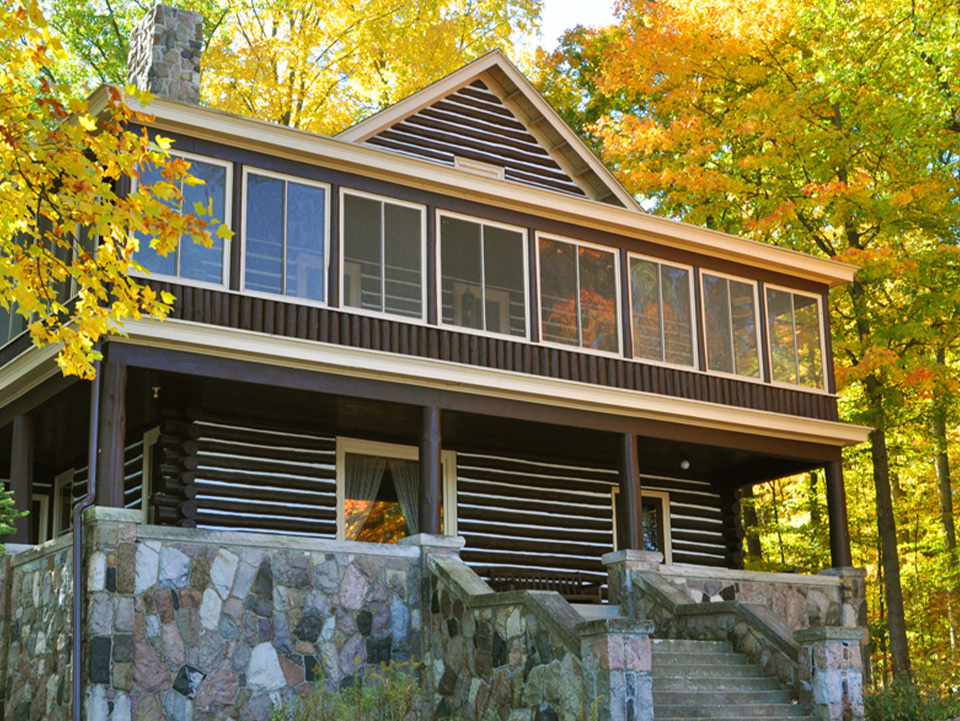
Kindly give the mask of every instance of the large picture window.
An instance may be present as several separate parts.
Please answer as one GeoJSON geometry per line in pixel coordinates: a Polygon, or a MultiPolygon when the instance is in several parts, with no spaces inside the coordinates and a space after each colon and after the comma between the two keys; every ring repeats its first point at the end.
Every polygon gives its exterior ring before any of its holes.
{"type": "Polygon", "coordinates": [[[549,342],[576,346],[612,353],[619,353],[619,329],[617,262],[615,252],[594,247],[541,236],[539,240],[539,260],[542,340],[549,342]]]}
{"type": "MultiPolygon", "coordinates": [[[[341,540],[387,543],[395,543],[402,538],[420,532],[419,507],[420,497],[418,449],[414,447],[343,438],[337,441],[337,536],[341,540]]],[[[443,451],[441,457],[441,467],[443,476],[442,523],[444,535],[456,535],[456,473],[455,452],[443,451]]]]}
{"type": "Polygon", "coordinates": [[[633,343],[633,355],[637,358],[658,361],[685,366],[695,366],[692,268],[654,261],[649,259],[630,255],[629,262],[633,343]]]}
{"type": "Polygon", "coordinates": [[[440,284],[442,319],[443,323],[500,334],[527,337],[525,235],[523,230],[440,213],[439,219],[440,239],[440,284]]]}
{"type": "MultiPolygon", "coordinates": [[[[134,258],[147,270],[153,274],[219,285],[225,285],[227,266],[227,241],[216,234],[218,225],[209,226],[213,240],[211,248],[195,242],[190,237],[182,238],[178,246],[164,257],[149,245],[151,238],[140,235],[140,249],[134,258]]],[[[190,162],[190,174],[205,182],[197,185],[180,184],[183,201],[182,207],[192,211],[196,202],[209,209],[216,222],[226,224],[230,213],[231,164],[181,153],[176,153],[190,162]]],[[[140,183],[150,184],[164,180],[158,168],[151,164],[140,169],[140,183]]]]}
{"type": "Polygon", "coordinates": [[[425,303],[423,270],[425,238],[425,207],[352,192],[342,193],[342,299],[343,306],[422,319],[425,303]]]}
{"type": "Polygon", "coordinates": [[[707,370],[757,378],[761,377],[759,349],[759,331],[756,283],[705,271],[702,275],[702,298],[706,348],[707,370]]]}
{"type": "Polygon", "coordinates": [[[327,186],[264,172],[249,170],[245,172],[245,188],[243,264],[243,286],[245,290],[281,295],[319,302],[325,301],[325,264],[327,228],[327,186]]]}
{"type": "Polygon", "coordinates": [[[773,381],[823,389],[824,377],[820,309],[820,299],[816,296],[778,288],[765,286],[767,322],[770,350],[771,377],[773,381]]]}

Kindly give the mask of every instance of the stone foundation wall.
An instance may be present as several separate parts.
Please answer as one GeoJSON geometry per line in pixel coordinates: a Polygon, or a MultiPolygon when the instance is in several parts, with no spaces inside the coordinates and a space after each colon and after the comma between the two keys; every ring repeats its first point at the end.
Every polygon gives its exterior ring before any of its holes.
{"type": "Polygon", "coordinates": [[[0,700],[0,717],[6,721],[65,721],[70,717],[72,681],[72,538],[66,537],[14,555],[0,557],[0,700]]]}
{"type": "Polygon", "coordinates": [[[416,548],[140,525],[134,521],[139,513],[95,508],[96,524],[92,527],[96,545],[88,559],[87,638],[90,665],[86,701],[88,718],[127,721],[226,719],[265,721],[276,703],[291,703],[323,677],[332,688],[348,684],[366,664],[417,659],[420,654],[420,551],[416,548]]]}
{"type": "MultiPolygon", "coordinates": [[[[842,626],[845,616],[840,577],[832,576],[807,576],[707,568],[689,568],[674,566],[664,566],[659,569],[661,575],[673,583],[696,603],[735,601],[761,606],[768,609],[794,631],[821,626],[842,626]]],[[[859,609],[853,612],[854,617],[860,616],[859,609]]]]}

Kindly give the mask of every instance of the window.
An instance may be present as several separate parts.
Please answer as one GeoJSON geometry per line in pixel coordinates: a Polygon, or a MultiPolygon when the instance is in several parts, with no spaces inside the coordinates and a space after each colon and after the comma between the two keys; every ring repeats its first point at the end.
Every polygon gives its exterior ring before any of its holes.
{"type": "Polygon", "coordinates": [[[483,330],[492,333],[526,337],[527,333],[525,234],[523,230],[443,214],[439,217],[440,239],[440,282],[442,323],[483,330]]]}
{"type": "Polygon", "coordinates": [[[423,274],[425,238],[425,208],[352,192],[343,192],[342,201],[342,303],[349,307],[422,319],[425,304],[423,274]]]}
{"type": "Polygon", "coordinates": [[[281,295],[319,302],[325,301],[325,267],[327,228],[327,186],[259,171],[247,170],[244,174],[245,198],[243,232],[243,289],[252,291],[281,295]]]}
{"type": "MultiPolygon", "coordinates": [[[[208,226],[214,241],[209,248],[188,238],[183,238],[176,248],[164,257],[149,246],[150,237],[140,235],[140,249],[135,258],[146,270],[153,274],[224,286],[226,277],[227,242],[216,235],[217,225],[208,226]]],[[[196,203],[201,203],[218,223],[226,223],[230,212],[231,165],[224,162],[181,153],[176,153],[190,162],[190,174],[205,182],[197,185],[185,185],[181,183],[180,190],[183,196],[183,208],[191,211],[196,203]]],[[[151,164],[140,170],[140,182],[147,184],[163,180],[159,169],[151,164]]]]}
{"type": "MultiPolygon", "coordinates": [[[[644,543],[647,550],[657,551],[663,554],[664,563],[672,564],[671,526],[669,509],[670,505],[668,492],[641,489],[642,524],[644,543]]],[[[619,491],[619,487],[612,487],[613,528],[613,544],[614,550],[618,550],[618,518],[617,503],[619,491]]]]}
{"type": "MultiPolygon", "coordinates": [[[[395,544],[401,538],[419,533],[419,450],[415,447],[341,438],[337,440],[337,539],[395,544]]],[[[456,535],[456,473],[455,452],[445,450],[441,456],[443,480],[442,521],[444,534],[456,535]]]]}
{"type": "Polygon", "coordinates": [[[772,381],[823,389],[824,377],[820,313],[820,300],[818,296],[767,286],[765,290],[771,373],[772,381]]]}
{"type": "Polygon", "coordinates": [[[749,377],[760,378],[758,307],[755,283],[704,271],[702,275],[702,298],[706,343],[707,370],[749,377]]]}
{"type": "Polygon", "coordinates": [[[72,528],[72,508],[74,501],[74,492],[75,469],[71,468],[55,476],[54,484],[54,503],[53,526],[53,538],[58,537],[72,528]]]}
{"type": "Polygon", "coordinates": [[[629,261],[633,342],[633,354],[636,358],[652,360],[686,366],[695,366],[693,323],[693,299],[692,268],[659,262],[631,255],[629,261]]]}
{"type": "Polygon", "coordinates": [[[619,330],[617,261],[615,252],[555,239],[540,237],[539,242],[541,317],[542,339],[547,342],[577,346],[612,353],[619,353],[619,330]]]}

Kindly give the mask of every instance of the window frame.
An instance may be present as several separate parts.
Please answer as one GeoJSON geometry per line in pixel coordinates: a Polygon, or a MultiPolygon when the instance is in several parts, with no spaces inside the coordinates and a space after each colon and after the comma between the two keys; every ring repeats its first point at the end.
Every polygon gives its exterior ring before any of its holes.
{"type": "Polygon", "coordinates": [[[39,515],[36,521],[36,531],[37,545],[43,544],[52,538],[48,535],[49,527],[49,498],[46,494],[33,493],[31,496],[31,503],[38,503],[40,508],[39,515]]]}
{"type": "MultiPolygon", "coordinates": [[[[338,207],[338,298],[339,310],[375,318],[385,318],[424,326],[428,326],[428,290],[427,255],[428,251],[427,236],[427,205],[341,186],[339,190],[338,207]],[[399,314],[384,310],[380,311],[345,305],[344,279],[346,262],[345,253],[345,195],[350,195],[418,210],[421,214],[421,315],[417,317],[399,314]]],[[[381,289],[382,296],[385,301],[385,292],[386,276],[384,271],[381,289]]],[[[381,268],[383,257],[383,236],[381,235],[381,268]]],[[[381,224],[381,234],[384,228],[381,224]]]]}
{"type": "Polygon", "coordinates": [[[51,538],[57,538],[70,531],[72,522],[67,524],[66,528],[61,527],[61,520],[63,513],[63,492],[65,487],[73,485],[76,470],[74,466],[57,474],[54,478],[54,492],[53,503],[54,507],[53,526],[51,538]]]}
{"type": "MultiPolygon", "coordinates": [[[[765,376],[766,368],[763,347],[763,333],[760,326],[764,315],[764,307],[760,304],[759,281],[744,277],[703,268],[698,268],[698,287],[700,294],[699,306],[703,333],[703,371],[709,374],[744,381],[770,385],[765,376]],[[758,366],[758,376],[748,376],[709,368],[709,354],[707,328],[705,294],[703,284],[705,275],[709,275],[729,281],[734,281],[750,285],[753,291],[755,314],[755,330],[758,366]]],[[[736,354],[733,333],[732,313],[731,315],[730,334],[733,353],[736,354]]]]}
{"type": "MultiPolygon", "coordinates": [[[[232,239],[222,238],[223,250],[222,282],[216,283],[185,278],[181,276],[149,272],[143,273],[133,269],[128,270],[130,276],[139,278],[152,279],[182,285],[217,290],[229,290],[231,271],[230,267],[232,239]]],[[[226,225],[228,229],[233,230],[232,221],[234,188],[233,179],[234,163],[231,161],[179,150],[168,150],[170,157],[179,157],[191,162],[201,162],[222,167],[226,169],[224,208],[224,218],[220,219],[222,225],[226,225]]],[[[131,192],[135,192],[139,186],[139,178],[132,177],[131,192]]],[[[178,243],[177,252],[177,269],[179,270],[180,260],[178,243]]]]}
{"type": "MultiPolygon", "coordinates": [[[[331,245],[330,228],[330,217],[332,188],[331,184],[294,175],[267,170],[256,166],[244,166],[241,173],[241,231],[240,235],[239,292],[245,295],[315,307],[329,307],[330,291],[330,249],[331,245]],[[320,301],[291,295],[250,289],[246,287],[247,233],[248,226],[247,219],[248,202],[247,181],[251,174],[278,180],[284,182],[284,222],[282,248],[285,252],[287,245],[286,232],[287,185],[291,182],[324,190],[323,257],[323,276],[324,300],[320,301]]],[[[281,276],[282,286],[286,286],[286,272],[281,276]]],[[[285,258],[281,258],[281,266],[285,265],[285,258]]]]}
{"type": "MultiPolygon", "coordinates": [[[[763,283],[764,320],[766,333],[766,359],[769,364],[770,372],[769,385],[795,390],[829,395],[826,359],[826,334],[823,297],[815,293],[795,289],[770,283],[763,283]],[[773,376],[772,345],[768,319],[766,310],[767,306],[767,289],[779,291],[815,299],[817,305],[820,351],[822,387],[818,387],[775,380],[773,376]]],[[[792,305],[792,319],[794,327],[794,333],[796,332],[795,305],[792,305]]],[[[798,349],[794,347],[795,363],[799,366],[798,349]]]]}
{"type": "MultiPolygon", "coordinates": [[[[536,231],[535,236],[535,255],[536,295],[538,315],[536,321],[539,331],[537,345],[574,352],[581,352],[609,358],[624,358],[624,348],[622,308],[623,294],[621,283],[620,249],[613,246],[606,246],[592,242],[579,240],[548,232],[536,231]],[[582,346],[582,328],[578,317],[578,345],[558,343],[544,339],[542,324],[543,305],[541,275],[541,239],[552,240],[572,245],[577,248],[584,247],[610,253],[614,260],[615,292],[614,304],[616,316],[615,323],[618,351],[607,351],[582,346]]],[[[577,257],[577,292],[579,296],[579,251],[577,257]]]]}
{"type": "MultiPolygon", "coordinates": [[[[419,462],[419,447],[347,437],[337,435],[336,442],[335,468],[336,486],[336,540],[345,542],[345,457],[347,453],[378,456],[402,460],[415,460],[419,462]]],[[[451,450],[441,450],[441,459],[442,502],[444,510],[444,536],[457,536],[457,475],[456,452],[451,450]]]]}
{"type": "Polygon", "coordinates": [[[484,336],[502,340],[530,342],[531,333],[530,312],[531,301],[529,270],[530,266],[529,253],[529,234],[526,228],[496,221],[440,209],[435,210],[436,259],[435,268],[436,280],[437,326],[452,329],[459,332],[484,336]],[[446,323],[443,319],[442,297],[443,289],[441,217],[447,217],[479,224],[481,228],[481,284],[485,293],[486,270],[483,261],[483,246],[484,238],[482,227],[486,225],[521,234],[523,263],[524,335],[514,335],[507,333],[497,333],[484,329],[471,328],[453,323],[446,323]]]}
{"type": "MultiPolygon", "coordinates": [[[[689,371],[700,371],[699,356],[699,318],[697,313],[696,292],[697,273],[695,267],[628,251],[626,275],[628,286],[627,294],[630,329],[631,359],[637,362],[689,371]],[[664,360],[656,360],[639,357],[635,354],[634,344],[633,301],[633,287],[630,266],[630,261],[635,258],[642,261],[656,263],[659,267],[664,265],[689,271],[690,282],[689,287],[691,318],[692,363],[688,365],[674,363],[664,360]]],[[[662,272],[658,271],[660,299],[660,330],[664,353],[666,357],[664,338],[665,334],[663,322],[662,272]]]]}
{"type": "MultiPolygon", "coordinates": [[[[664,538],[663,565],[673,565],[672,548],[672,528],[670,516],[670,493],[665,491],[640,488],[641,501],[646,498],[655,498],[659,500],[661,507],[661,515],[663,519],[663,532],[664,538]]],[[[619,550],[617,524],[617,497],[620,490],[619,486],[611,486],[611,498],[613,529],[612,539],[614,552],[619,550]]]]}

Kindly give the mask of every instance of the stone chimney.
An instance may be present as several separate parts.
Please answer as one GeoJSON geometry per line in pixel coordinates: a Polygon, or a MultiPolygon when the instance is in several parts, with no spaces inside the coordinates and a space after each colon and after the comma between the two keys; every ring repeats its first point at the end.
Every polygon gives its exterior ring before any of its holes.
{"type": "Polygon", "coordinates": [[[132,31],[127,66],[127,82],[158,97],[188,104],[198,104],[200,87],[200,61],[203,44],[202,16],[198,13],[161,4],[157,4],[145,14],[132,31]]]}

